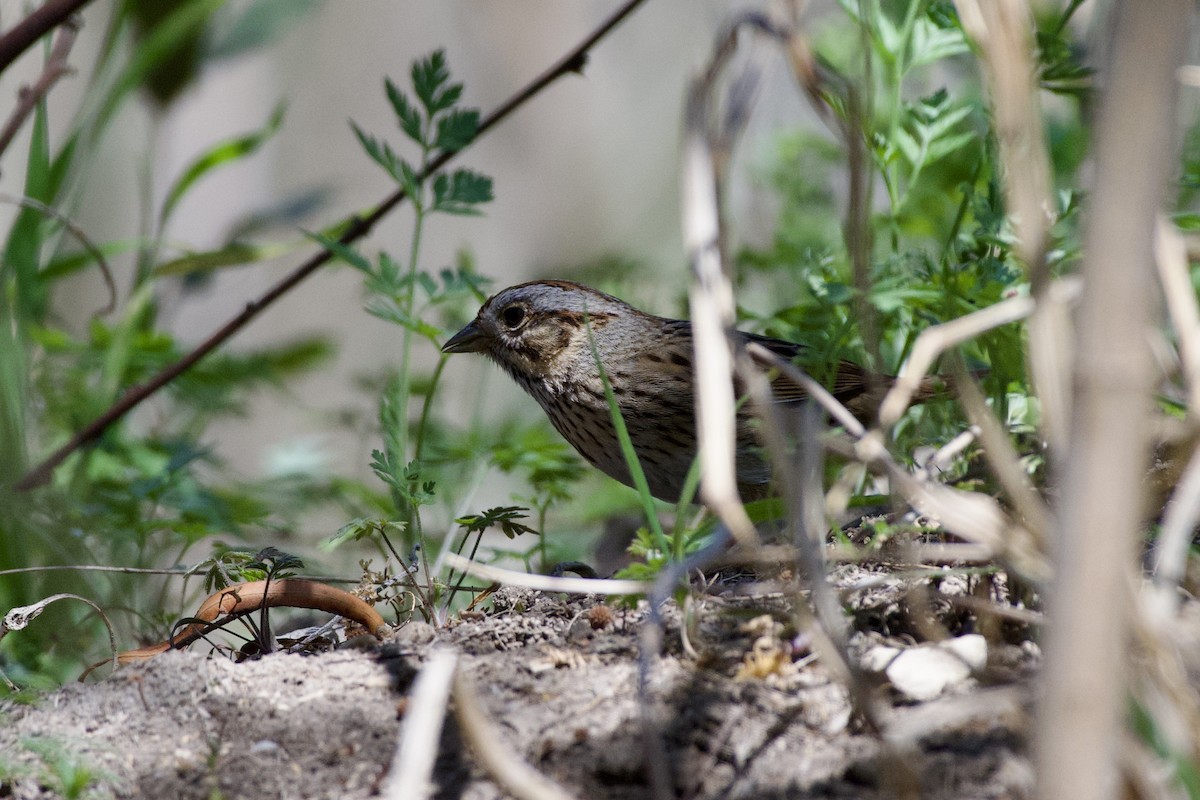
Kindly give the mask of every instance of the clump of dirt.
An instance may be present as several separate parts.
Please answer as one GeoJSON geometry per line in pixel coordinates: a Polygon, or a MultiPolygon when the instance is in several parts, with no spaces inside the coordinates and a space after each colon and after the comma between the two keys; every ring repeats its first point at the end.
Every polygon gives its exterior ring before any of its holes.
{"type": "MultiPolygon", "coordinates": [[[[433,646],[452,647],[494,724],[529,763],[582,799],[622,800],[648,797],[648,770],[658,754],[675,796],[697,800],[749,798],[885,798],[905,789],[930,799],[1027,797],[1033,781],[1022,728],[1037,647],[990,636],[987,664],[925,703],[901,694],[879,673],[866,685],[874,712],[870,720],[854,712],[844,682],[796,623],[798,599],[782,596],[699,596],[682,612],[672,602],[663,607],[663,647],[639,674],[639,635],[648,618],[647,608],[623,609],[592,598],[566,598],[505,588],[487,613],[471,614],[438,631],[420,624],[403,629],[395,640],[369,649],[345,648],[313,656],[275,655],[239,664],[197,651],[171,652],[96,683],[67,686],[28,706],[8,705],[0,710],[0,797],[37,798],[65,796],[64,775],[90,778],[94,796],[197,798],[367,798],[376,795],[396,750],[407,692],[433,646]]],[[[909,590],[883,581],[849,603],[866,611],[852,615],[851,651],[857,658],[884,643],[913,650],[915,634],[881,629],[881,620],[895,627],[909,590]]],[[[448,715],[438,751],[435,797],[469,800],[506,797],[464,745],[453,717],[448,715]]],[[[952,604],[926,604],[927,623],[953,636],[971,627],[969,617],[952,604]]],[[[869,573],[856,567],[848,586],[869,573]]]]}

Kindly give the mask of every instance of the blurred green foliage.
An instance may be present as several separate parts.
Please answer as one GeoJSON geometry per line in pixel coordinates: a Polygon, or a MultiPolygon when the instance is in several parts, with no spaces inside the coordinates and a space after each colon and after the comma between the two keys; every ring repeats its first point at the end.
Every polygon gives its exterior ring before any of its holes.
{"type": "MultiPolygon", "coordinates": [[[[184,169],[136,239],[91,246],[63,223],[90,190],[91,156],[112,129],[116,113],[142,90],[157,104],[166,105],[193,81],[203,65],[236,51],[228,46],[218,55],[209,49],[234,18],[252,12],[282,31],[305,3],[259,2],[234,6],[203,0],[157,3],[128,0],[115,5],[95,66],[81,77],[89,86],[56,147],[50,142],[48,105],[42,102],[31,120],[32,135],[25,161],[25,202],[5,234],[0,280],[0,570],[51,565],[169,566],[181,562],[196,544],[214,536],[236,539],[289,536],[309,505],[337,498],[358,507],[356,493],[335,481],[292,475],[253,482],[229,473],[206,440],[212,422],[243,413],[254,391],[281,391],[293,378],[329,360],[333,349],[324,339],[308,338],[257,351],[223,352],[203,361],[171,385],[152,414],[115,424],[56,471],[50,484],[24,493],[11,488],[31,464],[62,443],[131,388],[186,352],[161,321],[158,296],[164,284],[201,269],[258,262],[304,243],[258,243],[232,238],[213,251],[183,253],[165,244],[172,214],[191,189],[214,172],[248,159],[281,128],[284,107],[278,106],[261,129],[211,146],[184,169]],[[55,301],[66,279],[85,271],[111,271],[108,259],[130,258],[134,265],[132,285],[116,287],[107,275],[115,311],[104,313],[101,298],[90,321],[65,320],[55,301]]],[[[0,609],[30,603],[53,592],[74,591],[113,611],[129,642],[134,628],[146,634],[146,621],[175,615],[163,609],[164,580],[124,575],[58,572],[0,575],[0,609]]],[[[41,673],[64,678],[77,674],[81,660],[103,657],[105,635],[97,620],[53,608],[20,635],[6,638],[0,654],[6,673],[20,680],[41,673]]]]}

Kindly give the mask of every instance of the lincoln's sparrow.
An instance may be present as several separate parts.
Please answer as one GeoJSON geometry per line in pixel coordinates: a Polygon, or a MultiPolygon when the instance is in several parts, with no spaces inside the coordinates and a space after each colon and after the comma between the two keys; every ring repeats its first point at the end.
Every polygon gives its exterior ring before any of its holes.
{"type": "MultiPolygon", "coordinates": [[[[589,338],[588,328],[653,495],[670,502],[678,499],[697,450],[693,384],[693,340],[690,322],[647,315],[616,298],[580,284],[564,281],[537,281],[507,288],[486,301],[474,320],[444,344],[443,353],[482,352],[499,364],[540,404],[559,433],[589,462],[621,483],[632,484],[614,428],[589,338]]],[[[737,477],[745,497],[765,495],[770,477],[746,409],[741,411],[737,427],[737,477]]],[[[838,365],[833,394],[859,416],[873,413],[867,375],[861,368],[844,361],[838,365]]],[[[797,344],[740,332],[741,342],[756,342],[790,360],[803,349],[797,344]]],[[[805,393],[794,383],[778,377],[772,386],[778,399],[799,400],[805,393]]]]}

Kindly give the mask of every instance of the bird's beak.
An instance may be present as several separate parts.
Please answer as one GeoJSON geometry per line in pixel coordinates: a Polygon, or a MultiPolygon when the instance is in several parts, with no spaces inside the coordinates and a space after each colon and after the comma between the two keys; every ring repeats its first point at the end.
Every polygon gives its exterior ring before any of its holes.
{"type": "Polygon", "coordinates": [[[456,353],[481,352],[487,349],[487,343],[485,335],[478,325],[476,321],[472,321],[448,340],[441,349],[443,353],[456,353]]]}

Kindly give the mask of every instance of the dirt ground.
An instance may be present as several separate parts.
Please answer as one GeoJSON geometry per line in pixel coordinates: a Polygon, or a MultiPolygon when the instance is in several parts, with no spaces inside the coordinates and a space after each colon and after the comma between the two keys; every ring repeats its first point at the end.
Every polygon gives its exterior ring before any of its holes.
{"type": "MultiPolygon", "coordinates": [[[[703,800],[746,798],[1019,798],[1029,796],[1033,777],[1027,753],[1028,707],[1039,654],[1031,625],[977,612],[1001,590],[993,578],[955,575],[906,579],[861,566],[845,566],[834,576],[851,613],[848,649],[863,697],[854,710],[834,659],[805,631],[795,597],[743,588],[693,595],[684,613],[672,602],[665,605],[661,653],[651,659],[644,698],[639,696],[639,638],[648,610],[514,589],[498,591],[492,608],[437,630],[416,622],[384,644],[352,645],[312,656],[279,654],[240,663],[206,653],[203,644],[126,668],[100,682],[67,686],[30,704],[0,706],[0,798],[93,797],[210,798],[364,798],[377,796],[392,762],[411,684],[434,647],[452,647],[503,743],[580,799],[619,800],[651,797],[647,766],[665,767],[673,797],[703,800]],[[969,645],[961,655],[939,659],[930,640],[941,637],[969,645]],[[899,671],[900,653],[923,656],[899,671]]],[[[475,758],[454,718],[448,715],[437,751],[434,797],[468,800],[507,797],[475,758]]]]}

